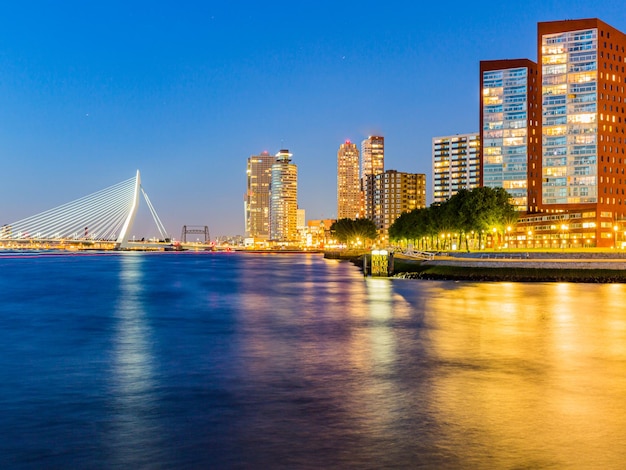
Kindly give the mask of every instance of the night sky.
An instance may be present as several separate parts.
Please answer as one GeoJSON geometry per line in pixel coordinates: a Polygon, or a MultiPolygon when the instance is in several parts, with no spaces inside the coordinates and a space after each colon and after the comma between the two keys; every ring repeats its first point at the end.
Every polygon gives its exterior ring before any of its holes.
{"type": "MultiPolygon", "coordinates": [[[[0,225],[33,215],[133,177],[139,168],[144,187],[171,236],[179,238],[182,225],[208,225],[212,236],[244,234],[243,200],[247,157],[265,150],[273,154],[288,147],[299,170],[299,204],[309,219],[336,217],[336,151],[347,138],[358,143],[370,134],[385,135],[387,169],[427,174],[429,201],[431,192],[431,143],[434,136],[478,131],[479,60],[536,57],[536,23],[542,21],[596,17],[626,32],[624,1],[531,1],[521,2],[459,2],[205,1],[145,1],[119,2],[57,1],[3,2],[0,15],[0,225]]],[[[144,203],[134,231],[136,236],[156,235],[144,203]]]]}

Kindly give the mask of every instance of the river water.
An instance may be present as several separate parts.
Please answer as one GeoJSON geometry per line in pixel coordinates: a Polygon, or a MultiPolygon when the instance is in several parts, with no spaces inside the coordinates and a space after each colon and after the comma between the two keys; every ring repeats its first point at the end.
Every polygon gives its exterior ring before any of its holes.
{"type": "Polygon", "coordinates": [[[0,468],[540,468],[623,468],[626,456],[626,284],[475,283],[364,278],[351,263],[325,260],[320,255],[186,253],[45,254],[0,254],[0,468]]]}

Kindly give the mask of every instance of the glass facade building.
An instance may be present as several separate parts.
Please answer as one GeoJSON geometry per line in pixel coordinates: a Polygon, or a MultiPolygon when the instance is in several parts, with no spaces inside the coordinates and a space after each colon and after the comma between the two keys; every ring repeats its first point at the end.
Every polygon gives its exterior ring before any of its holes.
{"type": "Polygon", "coordinates": [[[617,247],[625,239],[626,217],[626,94],[624,89],[626,78],[626,34],[596,18],[538,23],[538,52],[541,83],[543,152],[540,179],[543,212],[577,212],[595,220],[587,222],[573,221],[567,225],[568,241],[591,240],[592,246],[617,247]]]}
{"type": "Polygon", "coordinates": [[[283,242],[294,242],[298,240],[298,234],[297,225],[298,221],[297,188],[297,166],[291,163],[292,154],[287,150],[283,148],[276,156],[275,162],[271,168],[270,205],[270,239],[274,241],[283,242]]]}
{"type": "Polygon", "coordinates": [[[564,204],[585,204],[598,202],[598,28],[586,28],[541,35],[541,44],[543,125],[542,129],[543,147],[542,170],[542,198],[544,206],[564,204]]]}
{"type": "Polygon", "coordinates": [[[538,135],[538,109],[536,101],[537,77],[537,68],[535,63],[525,58],[515,60],[485,61],[480,62],[481,95],[480,100],[480,150],[481,174],[480,185],[488,187],[503,187],[511,196],[511,203],[520,211],[528,210],[528,174],[531,155],[537,149],[538,135]]]}

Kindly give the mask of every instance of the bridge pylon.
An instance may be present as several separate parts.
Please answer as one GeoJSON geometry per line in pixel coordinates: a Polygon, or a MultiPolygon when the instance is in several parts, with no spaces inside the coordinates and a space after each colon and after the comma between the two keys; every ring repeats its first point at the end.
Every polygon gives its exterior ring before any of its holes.
{"type": "Polygon", "coordinates": [[[120,232],[116,241],[116,248],[127,248],[129,242],[127,234],[132,227],[136,214],[139,203],[139,195],[141,188],[141,184],[140,173],[138,169],[136,174],[134,191],[130,210],[120,232]]]}

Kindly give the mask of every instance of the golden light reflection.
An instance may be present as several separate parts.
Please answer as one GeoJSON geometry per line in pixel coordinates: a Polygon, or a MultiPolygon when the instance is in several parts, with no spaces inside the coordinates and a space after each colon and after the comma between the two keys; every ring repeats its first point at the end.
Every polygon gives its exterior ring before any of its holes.
{"type": "Polygon", "coordinates": [[[552,462],[559,466],[574,462],[581,468],[591,468],[615,461],[613,433],[620,434],[626,408],[626,287],[622,285],[588,285],[557,283],[551,284],[462,283],[454,285],[447,284],[436,297],[429,297],[428,317],[432,323],[432,354],[443,367],[433,380],[433,402],[437,415],[446,417],[449,445],[480,453],[493,448],[532,448],[532,458],[494,453],[493,468],[507,467],[513,458],[516,463],[525,462],[532,467],[541,462],[552,462]],[[572,442],[579,443],[572,455],[572,442]],[[592,453],[586,443],[594,442],[592,453]]]}
{"type": "Polygon", "coordinates": [[[401,366],[398,362],[398,331],[394,322],[400,319],[407,319],[414,314],[406,300],[394,292],[392,279],[366,278],[366,296],[367,328],[353,337],[349,347],[349,362],[352,368],[356,368],[363,377],[367,377],[367,387],[357,386],[347,394],[345,404],[355,423],[359,423],[365,433],[369,433],[377,439],[393,433],[394,429],[403,418],[402,408],[397,405],[414,399],[414,394],[407,395],[407,390],[402,389],[394,378],[401,366]]]}

